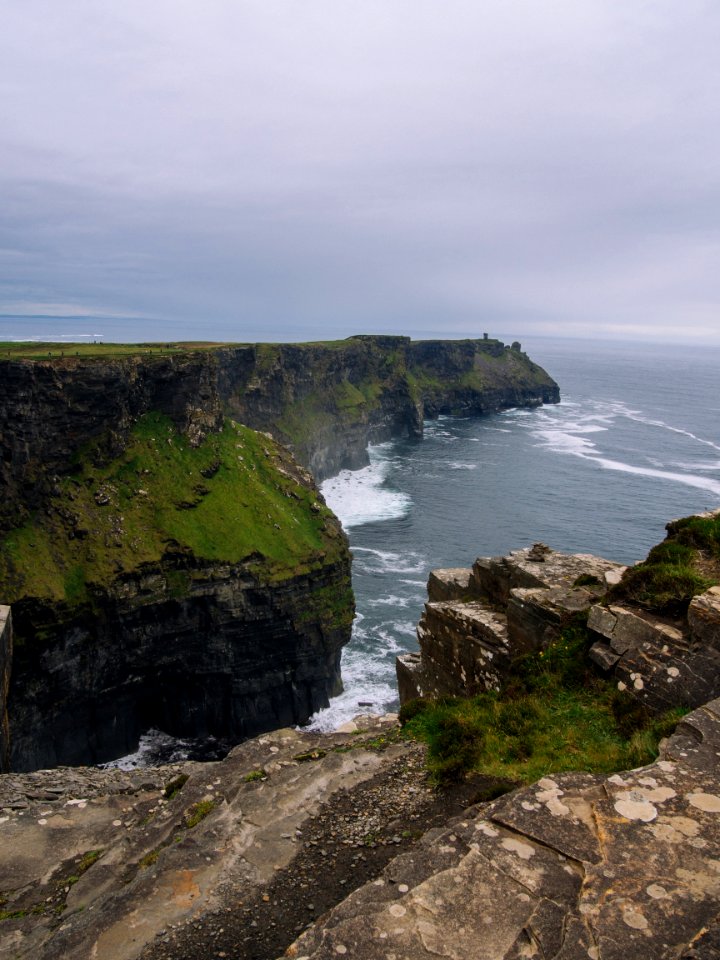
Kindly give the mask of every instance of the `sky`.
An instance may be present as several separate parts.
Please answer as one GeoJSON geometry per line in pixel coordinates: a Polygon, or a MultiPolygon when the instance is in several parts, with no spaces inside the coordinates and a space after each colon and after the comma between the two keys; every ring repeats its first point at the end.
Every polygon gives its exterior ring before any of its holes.
{"type": "Polygon", "coordinates": [[[333,338],[361,332],[393,332],[421,336],[570,336],[720,342],[720,3],[694,0],[330,0],[4,0],[0,38],[0,338],[95,331],[113,339],[283,339],[333,338]]]}

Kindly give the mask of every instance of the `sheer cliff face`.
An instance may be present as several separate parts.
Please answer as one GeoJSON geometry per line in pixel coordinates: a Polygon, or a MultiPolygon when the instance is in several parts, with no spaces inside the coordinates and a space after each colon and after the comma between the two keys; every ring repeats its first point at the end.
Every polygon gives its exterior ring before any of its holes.
{"type": "Polygon", "coordinates": [[[281,445],[255,430],[269,431],[319,478],[366,462],[368,443],[399,435],[422,435],[423,417],[447,413],[479,414],[512,406],[558,401],[558,386],[520,351],[493,341],[419,342],[400,337],[363,337],[330,344],[230,346],[124,356],[0,361],[0,602],[12,604],[16,651],[8,701],[15,768],[102,760],[133,746],[139,731],[154,724],[178,735],[206,734],[237,737],[306,719],[340,688],[339,654],[349,637],[353,610],[348,542],[319,496],[313,480],[281,445]]]}
{"type": "Polygon", "coordinates": [[[273,431],[320,480],[344,468],[355,468],[367,464],[367,444],[405,435],[421,436],[424,420],[441,414],[480,415],[515,406],[533,406],[560,401],[558,385],[516,346],[511,350],[496,340],[414,341],[404,337],[355,337],[334,344],[262,345],[218,351],[218,388],[223,404],[238,420],[260,429],[273,431]]]}
{"type": "Polygon", "coordinates": [[[352,608],[348,563],[341,559],[310,572],[268,583],[250,564],[225,565],[194,561],[181,569],[167,562],[144,568],[94,592],[93,605],[69,606],[27,597],[13,606],[16,640],[10,697],[11,769],[24,770],[101,762],[134,750],[140,734],[152,727],[187,737],[212,735],[236,742],[253,733],[301,723],[341,690],[340,653],[349,636],[352,608]],[[176,585],[179,571],[189,580],[181,595],[176,585]]]}

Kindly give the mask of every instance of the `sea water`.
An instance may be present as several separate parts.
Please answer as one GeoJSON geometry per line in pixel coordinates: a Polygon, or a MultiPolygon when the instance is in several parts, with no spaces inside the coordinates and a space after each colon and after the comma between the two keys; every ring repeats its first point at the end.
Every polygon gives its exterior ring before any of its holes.
{"type": "Polygon", "coordinates": [[[628,564],[643,558],[651,546],[663,538],[665,523],[672,518],[720,506],[720,348],[543,340],[524,345],[530,356],[559,381],[561,404],[511,410],[481,418],[461,419],[446,417],[426,423],[423,440],[400,440],[371,448],[369,467],[326,480],[321,489],[349,535],[353,556],[353,582],[358,610],[351,641],[343,654],[342,668],[345,691],[311,721],[314,729],[328,730],[362,712],[383,712],[397,708],[394,661],[398,651],[418,649],[414,631],[425,601],[427,576],[434,567],[470,567],[477,556],[497,555],[541,541],[561,551],[594,553],[628,564]]]}

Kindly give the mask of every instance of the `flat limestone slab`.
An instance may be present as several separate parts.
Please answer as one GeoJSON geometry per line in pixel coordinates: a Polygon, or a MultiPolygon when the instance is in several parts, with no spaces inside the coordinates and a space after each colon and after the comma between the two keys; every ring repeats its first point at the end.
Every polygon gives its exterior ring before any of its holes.
{"type": "Polygon", "coordinates": [[[428,599],[433,602],[451,600],[467,600],[474,586],[472,578],[472,570],[468,568],[445,568],[431,571],[427,584],[428,599]]]}
{"type": "Polygon", "coordinates": [[[676,960],[682,956],[712,957],[702,952],[703,941],[716,937],[720,891],[720,777],[716,760],[720,750],[720,700],[689,714],[663,748],[660,760],[644,768],[610,776],[571,773],[549,777],[488,804],[478,805],[390,865],[380,878],[355,891],[287,951],[295,960],[337,960],[338,955],[360,960],[436,960],[440,957],[456,960],[676,960]]]}
{"type": "Polygon", "coordinates": [[[473,567],[473,577],[478,593],[494,603],[505,604],[513,588],[570,588],[576,586],[579,579],[595,581],[603,590],[618,580],[625,567],[617,563],[589,554],[566,554],[550,549],[541,543],[529,548],[512,552],[504,557],[478,558],[473,567]]]}
{"type": "MultiPolygon", "coordinates": [[[[227,888],[256,890],[290,862],[296,851],[296,832],[334,791],[365,781],[410,748],[402,743],[380,752],[364,748],[348,734],[316,735],[285,729],[251,740],[234,749],[225,761],[128,772],[69,768],[0,776],[0,873],[5,912],[19,915],[0,922],[0,959],[8,960],[135,960],[159,932],[222,906],[227,888]],[[175,796],[166,797],[163,789],[180,771],[190,777],[175,796]],[[206,813],[191,824],[187,818],[198,809],[206,813]],[[83,870],[83,859],[93,852],[99,855],[83,870]]],[[[395,725],[395,717],[384,720],[363,718],[371,738],[395,725]]]]}

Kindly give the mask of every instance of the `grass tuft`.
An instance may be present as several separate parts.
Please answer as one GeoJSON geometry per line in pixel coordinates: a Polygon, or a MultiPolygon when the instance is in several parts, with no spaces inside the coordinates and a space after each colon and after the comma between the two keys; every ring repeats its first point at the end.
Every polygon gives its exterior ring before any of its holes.
{"type": "Polygon", "coordinates": [[[184,824],[188,829],[192,829],[208,816],[217,805],[216,800],[206,799],[197,802],[190,807],[186,813],[184,819],[184,824]]]}
{"type": "Polygon", "coordinates": [[[651,549],[645,561],[627,569],[620,583],[611,589],[608,596],[611,601],[629,601],[657,613],[677,617],[684,616],[692,598],[720,581],[720,514],[712,516],[692,516],[669,523],[667,539],[651,549]]]}

